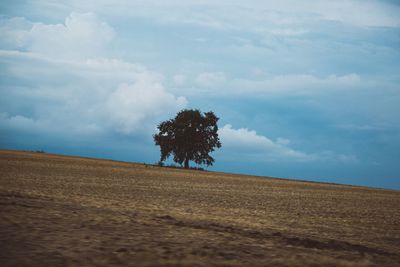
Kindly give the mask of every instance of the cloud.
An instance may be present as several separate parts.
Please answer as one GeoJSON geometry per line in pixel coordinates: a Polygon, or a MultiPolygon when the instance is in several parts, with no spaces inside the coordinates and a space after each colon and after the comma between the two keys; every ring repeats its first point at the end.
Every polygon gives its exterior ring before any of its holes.
{"type": "Polygon", "coordinates": [[[359,26],[397,27],[400,27],[400,22],[399,17],[394,14],[400,10],[398,5],[392,5],[388,3],[384,3],[383,1],[349,1],[343,0],[341,1],[313,1],[312,8],[317,12],[325,19],[338,21],[343,23],[347,23],[359,26]]]}
{"type": "Polygon", "coordinates": [[[338,76],[333,74],[324,78],[320,78],[313,75],[305,74],[292,74],[275,76],[269,79],[259,80],[235,79],[230,81],[228,86],[233,92],[240,93],[253,93],[281,95],[290,94],[311,94],[325,91],[326,90],[343,90],[355,88],[361,84],[361,79],[359,75],[353,73],[341,76],[338,76]]]}
{"type": "Polygon", "coordinates": [[[300,151],[295,150],[289,147],[290,140],[282,138],[279,138],[275,141],[265,136],[256,134],[256,131],[245,128],[234,129],[229,123],[219,130],[219,134],[224,148],[245,155],[251,155],[255,156],[262,161],[274,161],[278,160],[289,161],[308,161],[316,159],[313,156],[300,151]]]}
{"type": "Polygon", "coordinates": [[[110,6],[108,0],[96,0],[76,1],[56,4],[52,1],[42,1],[34,7],[40,9],[57,11],[62,10],[89,10],[100,13],[111,14],[115,16],[155,18],[163,23],[183,23],[218,29],[259,29],[261,25],[289,25],[312,19],[322,21],[335,21],[346,24],[361,26],[400,27],[399,5],[383,1],[369,0],[365,1],[355,0],[340,0],[336,1],[322,0],[313,0],[300,2],[295,0],[282,0],[278,2],[271,0],[230,1],[226,0],[216,1],[208,0],[198,1],[194,0],[180,1],[163,1],[149,0],[144,3],[141,1],[117,0],[110,6]]]}
{"type": "MultiPolygon", "coordinates": [[[[5,112],[0,113],[0,129],[8,131],[22,133],[30,135],[35,134],[45,134],[62,137],[67,133],[69,137],[74,136],[79,136],[80,138],[87,137],[92,137],[104,133],[104,129],[99,125],[94,122],[91,123],[79,121],[72,122],[72,118],[68,118],[65,114],[60,114],[58,110],[53,110],[53,112],[58,112],[57,116],[43,117],[40,116],[36,118],[28,117],[21,115],[11,115],[5,112]],[[63,121],[63,125],[59,125],[59,121],[63,121]]],[[[68,116],[76,116],[81,114],[71,112],[68,116]]]]}
{"type": "Polygon", "coordinates": [[[30,32],[28,42],[30,51],[36,52],[57,57],[84,57],[89,58],[95,56],[103,55],[108,44],[113,40],[115,33],[113,29],[105,22],[101,22],[95,14],[91,13],[86,13],[82,14],[78,13],[71,13],[65,20],[65,24],[52,25],[48,25],[41,23],[35,23],[30,32]]]}
{"type": "Polygon", "coordinates": [[[186,79],[185,75],[179,74],[175,74],[177,75],[174,75],[172,79],[174,84],[174,85],[178,86],[182,86],[186,81],[186,79]]]}
{"type": "Polygon", "coordinates": [[[114,60],[91,60],[74,62],[54,60],[26,52],[0,51],[0,63],[11,70],[8,75],[11,79],[15,79],[12,86],[5,87],[0,85],[3,97],[13,101],[14,105],[23,105],[27,108],[35,110],[34,114],[29,114],[37,120],[47,122],[41,124],[46,131],[56,125],[56,127],[76,129],[76,133],[83,131],[87,132],[87,125],[92,125],[91,129],[98,128],[104,131],[113,131],[128,134],[152,129],[158,117],[174,112],[186,106],[187,102],[184,97],[178,97],[168,92],[163,83],[162,75],[151,71],[142,66],[114,60]],[[61,119],[64,124],[57,124],[61,119]]]}
{"type": "Polygon", "coordinates": [[[15,17],[7,19],[4,18],[0,19],[0,32],[2,36],[0,40],[0,47],[4,49],[21,49],[26,45],[29,33],[32,28],[33,24],[29,21],[24,18],[20,17],[15,17]]]}
{"type": "Polygon", "coordinates": [[[35,131],[37,127],[36,126],[34,121],[30,118],[25,117],[20,115],[10,116],[6,113],[2,112],[1,114],[0,112],[0,119],[2,127],[6,128],[10,128],[27,131],[27,130],[31,131],[35,131]]]}
{"type": "Polygon", "coordinates": [[[28,132],[35,128],[41,131],[62,134],[98,134],[110,132],[129,134],[152,131],[159,118],[164,117],[186,106],[187,101],[184,97],[171,94],[164,85],[164,78],[162,74],[150,70],[142,65],[108,57],[108,44],[112,43],[114,31],[110,26],[99,20],[97,16],[91,13],[80,14],[72,13],[66,19],[64,24],[53,24],[33,23],[23,18],[0,19],[0,31],[10,38],[5,42],[1,42],[0,63],[3,70],[3,78],[0,83],[2,98],[0,110],[5,127],[28,132]],[[32,127],[22,127],[28,124],[32,127]]]}
{"type": "Polygon", "coordinates": [[[197,77],[195,81],[195,82],[201,86],[209,87],[213,87],[218,86],[224,83],[226,80],[225,74],[221,72],[206,72],[204,73],[200,73],[197,77]]]}
{"type": "Polygon", "coordinates": [[[326,77],[319,77],[307,74],[295,74],[279,75],[264,79],[251,79],[241,78],[227,79],[224,73],[220,72],[206,72],[198,75],[195,80],[196,87],[199,92],[207,91],[215,95],[221,95],[232,94],[248,96],[275,96],[308,95],[321,94],[330,91],[353,90],[366,85],[358,74],[349,74],[338,76],[333,74],[326,77]]]}
{"type": "Polygon", "coordinates": [[[161,116],[168,110],[180,109],[186,106],[187,102],[184,97],[177,97],[167,92],[161,84],[150,80],[142,79],[133,84],[122,84],[113,92],[109,96],[106,103],[107,113],[112,123],[117,131],[128,134],[136,131],[143,126],[143,123],[150,118],[155,119],[161,116]]]}
{"type": "MultiPolygon", "coordinates": [[[[300,18],[312,16],[327,20],[333,20],[346,23],[363,26],[400,26],[400,21],[397,15],[399,10],[399,6],[384,2],[371,0],[367,1],[351,0],[330,1],[328,0],[314,0],[300,3],[294,0],[283,0],[278,3],[272,0],[230,1],[224,0],[216,2],[211,0],[195,1],[146,1],[145,5],[126,0],[118,0],[109,11],[117,15],[130,16],[155,16],[159,19],[165,22],[183,21],[190,23],[216,28],[236,28],[243,24],[243,27],[248,26],[249,20],[256,26],[263,22],[269,21],[275,24],[287,24],[300,19],[300,18]],[[237,18],[240,15],[241,19],[239,23],[237,18]]],[[[71,5],[74,9],[81,8],[91,9],[100,11],[109,1],[87,1],[83,4],[79,1],[74,1],[71,5]]]]}
{"type": "Polygon", "coordinates": [[[290,147],[291,141],[286,138],[279,137],[274,140],[265,136],[257,134],[256,130],[251,130],[244,128],[235,129],[229,124],[225,124],[219,131],[221,142],[226,152],[226,155],[233,155],[234,159],[238,157],[245,158],[252,162],[317,162],[332,162],[352,164],[360,162],[359,160],[355,155],[340,153],[336,153],[328,150],[319,152],[307,153],[290,147]]]}
{"type": "Polygon", "coordinates": [[[1,20],[0,32],[8,37],[7,40],[0,43],[3,49],[14,49],[25,50],[57,58],[87,58],[104,55],[108,46],[115,36],[115,32],[108,24],[103,22],[93,13],[71,13],[65,20],[64,24],[54,24],[34,23],[29,21],[24,18],[13,18],[1,20]]]}

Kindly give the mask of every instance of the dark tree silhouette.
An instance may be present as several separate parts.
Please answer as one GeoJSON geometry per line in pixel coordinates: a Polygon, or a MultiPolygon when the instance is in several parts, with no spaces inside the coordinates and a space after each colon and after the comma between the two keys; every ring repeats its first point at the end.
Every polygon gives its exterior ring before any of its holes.
{"type": "Polygon", "coordinates": [[[157,128],[160,131],[153,136],[156,145],[160,146],[161,157],[160,162],[165,161],[172,153],[173,157],[173,160],[181,165],[184,163],[184,167],[189,169],[189,161],[193,161],[198,164],[205,164],[208,166],[213,164],[214,158],[208,154],[216,148],[220,148],[221,144],[218,135],[218,130],[217,121],[220,119],[211,111],[203,114],[198,110],[194,110],[186,109],[179,112],[174,119],[171,119],[160,123],[157,128]]]}

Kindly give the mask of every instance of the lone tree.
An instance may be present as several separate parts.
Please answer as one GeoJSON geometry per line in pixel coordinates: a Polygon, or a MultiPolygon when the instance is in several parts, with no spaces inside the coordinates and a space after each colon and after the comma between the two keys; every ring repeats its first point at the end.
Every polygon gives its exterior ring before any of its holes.
{"type": "Polygon", "coordinates": [[[179,112],[174,119],[171,119],[160,123],[157,128],[160,131],[154,135],[155,144],[160,146],[161,157],[160,162],[165,161],[172,153],[174,162],[181,164],[184,163],[184,167],[189,169],[189,161],[193,161],[198,164],[205,164],[208,166],[213,164],[214,158],[208,154],[213,151],[215,147],[220,148],[221,144],[218,135],[218,130],[217,121],[220,119],[211,111],[203,114],[198,110],[186,109],[179,112]]]}

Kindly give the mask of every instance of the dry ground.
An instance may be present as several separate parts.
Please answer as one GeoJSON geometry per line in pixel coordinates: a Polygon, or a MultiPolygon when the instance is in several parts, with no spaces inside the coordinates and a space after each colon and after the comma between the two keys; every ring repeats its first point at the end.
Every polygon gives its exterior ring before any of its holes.
{"type": "Polygon", "coordinates": [[[0,151],[0,266],[243,266],[400,266],[400,191],[381,190],[368,188],[243,176],[219,173],[170,169],[120,162],[25,152],[0,151]]]}

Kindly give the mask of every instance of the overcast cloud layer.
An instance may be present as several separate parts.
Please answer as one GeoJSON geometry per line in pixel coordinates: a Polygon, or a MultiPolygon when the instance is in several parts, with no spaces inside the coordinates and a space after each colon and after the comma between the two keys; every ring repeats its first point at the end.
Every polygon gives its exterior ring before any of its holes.
{"type": "Polygon", "coordinates": [[[0,148],[35,150],[154,163],[158,161],[159,153],[152,140],[156,125],[183,108],[198,108],[204,111],[213,110],[220,118],[220,135],[223,147],[214,154],[217,163],[212,169],[225,171],[400,189],[400,118],[400,6],[394,1],[278,1],[162,1],[102,1],[47,1],[32,2],[3,1],[0,5],[0,148]]]}

